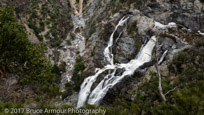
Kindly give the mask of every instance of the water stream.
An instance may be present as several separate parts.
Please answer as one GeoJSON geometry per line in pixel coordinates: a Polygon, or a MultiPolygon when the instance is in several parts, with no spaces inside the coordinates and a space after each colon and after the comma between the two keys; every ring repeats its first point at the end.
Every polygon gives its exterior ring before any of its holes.
{"type": "Polygon", "coordinates": [[[99,105],[101,101],[104,97],[110,88],[111,88],[121,81],[124,77],[132,75],[135,71],[136,70],[145,63],[151,61],[152,53],[153,49],[155,45],[156,40],[157,40],[155,36],[151,37],[151,39],[143,46],[138,54],[135,59],[131,60],[129,63],[123,64],[114,64],[113,55],[111,51],[113,50],[111,49],[114,41],[113,38],[114,34],[119,26],[122,26],[129,18],[130,17],[125,18],[124,16],[119,22],[115,28],[109,39],[108,46],[105,48],[104,53],[105,58],[108,62],[109,64],[105,66],[105,67],[101,69],[97,68],[94,75],[87,77],[82,84],[81,87],[79,94],[77,106],[77,108],[82,107],[86,102],[89,104],[95,105],[99,105]],[[95,83],[99,75],[100,75],[106,71],[107,70],[112,70],[107,74],[106,74],[97,86],[91,91],[91,90],[93,83],[95,83]],[[125,70],[121,72],[120,75],[117,74],[117,70],[121,70],[121,69],[125,70]]]}

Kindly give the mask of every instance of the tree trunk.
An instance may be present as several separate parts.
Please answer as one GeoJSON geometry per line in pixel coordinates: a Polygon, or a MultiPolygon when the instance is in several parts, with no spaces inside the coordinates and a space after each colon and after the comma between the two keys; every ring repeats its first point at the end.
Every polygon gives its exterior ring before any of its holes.
{"type": "Polygon", "coordinates": [[[69,0],[72,8],[73,8],[74,14],[76,14],[77,16],[78,12],[76,8],[76,0],[69,0]]]}
{"type": "Polygon", "coordinates": [[[82,14],[83,8],[83,0],[80,0],[79,3],[79,14],[82,14]]]}
{"type": "Polygon", "coordinates": [[[159,92],[161,97],[164,102],[166,102],[166,98],[164,94],[162,89],[162,85],[161,80],[162,82],[161,77],[161,75],[159,70],[158,67],[158,60],[159,62],[157,55],[157,47],[158,41],[156,41],[155,57],[156,61],[155,67],[156,69],[159,82],[158,87],[159,92]]]}
{"type": "Polygon", "coordinates": [[[159,69],[158,71],[158,66],[157,62],[155,66],[157,73],[158,79],[159,81],[158,88],[160,95],[161,96],[163,101],[166,102],[166,98],[163,92],[162,87],[161,80],[162,82],[161,77],[161,75],[159,69]]]}

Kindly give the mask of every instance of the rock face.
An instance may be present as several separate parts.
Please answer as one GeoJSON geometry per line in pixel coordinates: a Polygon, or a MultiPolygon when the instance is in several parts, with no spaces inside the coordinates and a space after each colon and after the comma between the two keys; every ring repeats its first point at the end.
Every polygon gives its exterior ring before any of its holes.
{"type": "MultiPolygon", "coordinates": [[[[112,50],[114,57],[114,63],[126,63],[135,58],[141,47],[144,44],[148,41],[151,36],[156,35],[159,40],[158,40],[156,56],[160,58],[164,53],[164,52],[168,50],[167,56],[164,57],[164,61],[159,65],[159,69],[162,75],[166,76],[169,74],[167,70],[168,69],[167,65],[178,52],[190,45],[191,46],[196,40],[204,37],[197,32],[200,31],[204,33],[204,4],[197,0],[134,0],[90,0],[86,6],[84,6],[83,15],[73,16],[69,5],[68,4],[67,0],[51,1],[51,3],[47,4],[48,1],[42,0],[38,0],[36,7],[38,7],[33,11],[34,17],[37,12],[37,17],[41,17],[33,22],[39,29],[41,18],[45,23],[45,30],[39,33],[45,39],[41,42],[48,44],[47,54],[47,57],[51,59],[52,64],[60,65],[61,61],[63,61],[67,64],[66,71],[62,74],[62,78],[63,85],[71,78],[74,67],[75,60],[78,56],[82,56],[86,67],[85,71],[89,71],[94,73],[95,68],[101,68],[108,64],[104,57],[104,50],[108,43],[110,36],[119,20],[123,17],[129,17],[127,23],[115,32],[112,50]],[[155,27],[155,21],[165,25],[171,22],[175,22],[178,27],[163,29],[155,27]],[[49,44],[57,42],[56,38],[60,38],[61,42],[58,46],[51,47],[49,44]],[[76,34],[75,39],[71,41],[71,32],[76,34]],[[43,15],[44,12],[50,12],[50,14],[43,15]],[[66,40],[70,40],[71,45],[68,44],[66,40]],[[54,21],[50,24],[49,20],[54,21]],[[76,54],[77,50],[81,53],[76,54]]],[[[126,94],[130,94],[130,101],[134,96],[134,92],[137,88],[138,82],[142,82],[144,77],[150,79],[149,73],[156,72],[155,68],[152,65],[156,63],[154,59],[152,62],[146,64],[137,72],[133,76],[129,76],[110,90],[102,103],[107,104],[111,103],[112,100],[119,95],[122,97],[126,94]],[[129,93],[128,89],[132,90],[129,93]]],[[[26,26],[26,29],[29,33],[29,40],[34,43],[40,43],[39,36],[35,35],[34,29],[30,28],[29,25],[30,12],[28,11],[29,7],[34,6],[33,0],[0,0],[0,5],[5,5],[5,3],[10,3],[14,5],[18,19],[22,23],[26,26]]],[[[81,13],[83,0],[80,0],[79,9],[76,5],[76,0],[70,0],[75,14],[81,13]]],[[[74,105],[76,102],[77,92],[67,99],[74,100],[67,102],[74,105]]],[[[11,86],[15,85],[15,79],[10,79],[7,81],[11,82],[11,86]]],[[[25,87],[23,91],[28,91],[25,87]]]]}
{"type": "Polygon", "coordinates": [[[137,24],[138,33],[142,35],[144,35],[146,32],[154,27],[154,19],[148,17],[143,14],[138,10],[134,9],[131,9],[128,11],[132,13],[132,17],[130,19],[128,23],[130,24],[128,25],[131,25],[135,23],[137,24]]]}
{"type": "MultiPolygon", "coordinates": [[[[167,65],[171,62],[172,56],[176,54],[175,51],[182,49],[190,44],[196,40],[203,37],[196,32],[199,31],[204,32],[204,5],[198,0],[186,0],[182,1],[176,0],[167,0],[147,1],[142,4],[136,4],[136,2],[131,2],[123,3],[119,11],[112,13],[115,7],[112,2],[108,0],[101,1],[95,0],[87,6],[90,8],[84,14],[88,19],[89,25],[85,28],[94,28],[95,31],[87,37],[85,58],[87,66],[87,71],[90,67],[92,70],[99,67],[100,68],[107,64],[107,63],[104,59],[103,51],[107,44],[114,27],[120,18],[124,16],[129,16],[129,20],[125,26],[119,28],[116,32],[114,36],[114,44],[113,49],[114,59],[114,63],[125,63],[129,62],[133,58],[135,58],[140,48],[152,35],[156,35],[159,39],[156,47],[157,49],[156,56],[160,59],[164,52],[168,50],[167,56],[164,57],[164,61],[159,65],[159,69],[162,75],[167,76],[169,74],[167,65]],[[178,25],[175,28],[161,29],[155,27],[155,21],[159,22],[163,24],[167,24],[170,22],[174,22],[178,25]],[[122,32],[121,37],[117,38],[119,36],[120,32],[122,32]],[[100,7],[96,7],[96,3],[100,5],[100,7]],[[110,8],[109,4],[112,4],[110,8]],[[127,6],[131,6],[128,9],[127,6]],[[105,16],[103,12],[106,12],[105,16]]],[[[116,85],[108,92],[102,103],[105,104],[111,103],[111,99],[112,100],[120,94],[121,97],[128,93],[131,95],[128,99],[132,100],[131,99],[134,95],[133,91],[127,92],[128,88],[134,91],[139,81],[134,83],[135,77],[129,77],[128,79],[124,79],[121,83],[116,85]]],[[[139,72],[144,74],[143,76],[150,79],[149,72],[156,72],[155,68],[150,66],[156,63],[153,61],[150,63],[145,65],[139,72]],[[147,71],[143,71],[146,67],[147,71]],[[148,70],[148,66],[150,69],[148,70]]],[[[90,33],[90,29],[86,29],[85,34],[90,33]]],[[[117,4],[120,4],[119,1],[115,0],[117,4]]],[[[139,75],[136,75],[137,80],[139,75]]]]}
{"type": "Polygon", "coordinates": [[[129,61],[130,59],[135,58],[136,53],[136,49],[135,42],[133,38],[123,37],[124,38],[120,38],[116,44],[116,45],[113,49],[113,54],[116,54],[114,55],[115,61],[115,62],[124,63],[130,62],[129,61]]]}
{"type": "Polygon", "coordinates": [[[165,0],[167,1],[158,0],[158,2],[151,2],[147,3],[145,8],[143,12],[144,12],[144,14],[160,22],[167,23],[172,21],[185,26],[186,27],[194,31],[195,31],[199,30],[204,31],[204,5],[198,0],[165,0]]]}

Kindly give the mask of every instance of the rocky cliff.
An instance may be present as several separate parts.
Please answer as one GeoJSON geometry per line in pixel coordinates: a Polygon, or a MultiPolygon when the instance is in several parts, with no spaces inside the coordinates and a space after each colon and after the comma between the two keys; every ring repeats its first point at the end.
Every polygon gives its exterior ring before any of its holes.
{"type": "MultiPolygon", "coordinates": [[[[186,90],[191,86],[199,91],[201,90],[194,84],[197,83],[203,85],[203,68],[204,28],[204,4],[202,0],[111,0],[82,0],[78,1],[68,0],[35,0],[31,1],[18,0],[14,1],[1,1],[0,6],[7,7],[9,4],[14,7],[16,16],[19,22],[24,25],[30,42],[37,44],[45,45],[46,49],[45,55],[55,67],[59,68],[61,76],[61,81],[59,85],[61,88],[61,96],[56,105],[69,104],[76,106],[78,99],[78,94],[80,87],[86,77],[96,74],[95,68],[103,68],[109,63],[104,55],[104,50],[108,45],[110,37],[119,21],[124,17],[129,17],[127,21],[123,26],[119,26],[115,32],[113,38],[113,44],[111,47],[111,51],[114,57],[113,60],[114,64],[126,64],[135,59],[145,44],[149,41],[152,36],[156,36],[158,40],[153,52],[151,61],[142,65],[135,71],[133,75],[127,76],[111,88],[104,97],[100,104],[105,106],[109,112],[129,114],[152,114],[153,112],[161,114],[160,109],[164,109],[168,113],[169,108],[178,113],[183,114],[187,113],[186,107],[182,107],[182,103],[191,109],[189,111],[193,112],[191,105],[185,104],[189,101],[202,100],[198,95],[203,95],[203,93],[195,93],[195,100],[187,96],[192,89],[186,90]],[[162,100],[161,92],[158,88],[160,78],[166,100],[162,100]]],[[[91,91],[96,87],[107,73],[111,73],[111,70],[101,74],[93,85],[91,91]]],[[[15,87],[16,79],[9,79],[7,85],[15,87]]],[[[29,95],[34,93],[28,88],[24,88],[22,92],[30,91],[29,95]]],[[[122,69],[116,72],[118,75],[123,70],[122,69]]],[[[201,103],[197,102],[199,108],[201,103]]],[[[204,111],[199,109],[198,112],[204,111]]]]}

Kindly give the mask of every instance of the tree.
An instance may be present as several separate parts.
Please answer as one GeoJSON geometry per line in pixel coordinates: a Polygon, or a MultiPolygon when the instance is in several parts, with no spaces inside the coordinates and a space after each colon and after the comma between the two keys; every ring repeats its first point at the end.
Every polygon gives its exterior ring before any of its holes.
{"type": "Polygon", "coordinates": [[[76,15],[81,14],[83,9],[83,0],[75,1],[77,0],[69,0],[72,8],[73,8],[75,16],[76,15]],[[78,3],[78,4],[77,5],[77,3],[78,3]],[[77,6],[79,7],[76,7],[77,6]]]}
{"type": "Polygon", "coordinates": [[[24,26],[20,24],[19,23],[16,18],[14,14],[14,10],[10,8],[0,8],[0,62],[0,69],[2,68],[6,68],[5,70],[3,69],[0,71],[1,75],[3,70],[7,73],[11,73],[16,75],[20,77],[19,82],[22,85],[28,85],[33,88],[37,88],[36,92],[38,93],[42,93],[44,91],[51,94],[51,96],[54,96],[53,92],[55,92],[55,95],[58,94],[59,90],[57,83],[61,82],[60,81],[60,77],[61,76],[56,73],[52,72],[53,67],[50,64],[49,60],[45,57],[44,52],[44,48],[40,45],[33,44],[29,42],[24,26]]]}
{"type": "MultiPolygon", "coordinates": [[[[161,81],[161,76],[160,72],[158,68],[158,64],[159,60],[157,56],[156,57],[157,51],[157,47],[156,46],[156,48],[155,51],[155,57],[156,61],[155,66],[156,69],[159,82],[158,81],[159,85],[158,83],[158,89],[161,97],[164,102],[166,102],[166,98],[163,92],[162,87],[162,83],[161,85],[162,79],[161,81]]],[[[156,42],[156,45],[157,46],[157,43],[158,45],[158,40],[154,42],[156,42]]]]}

